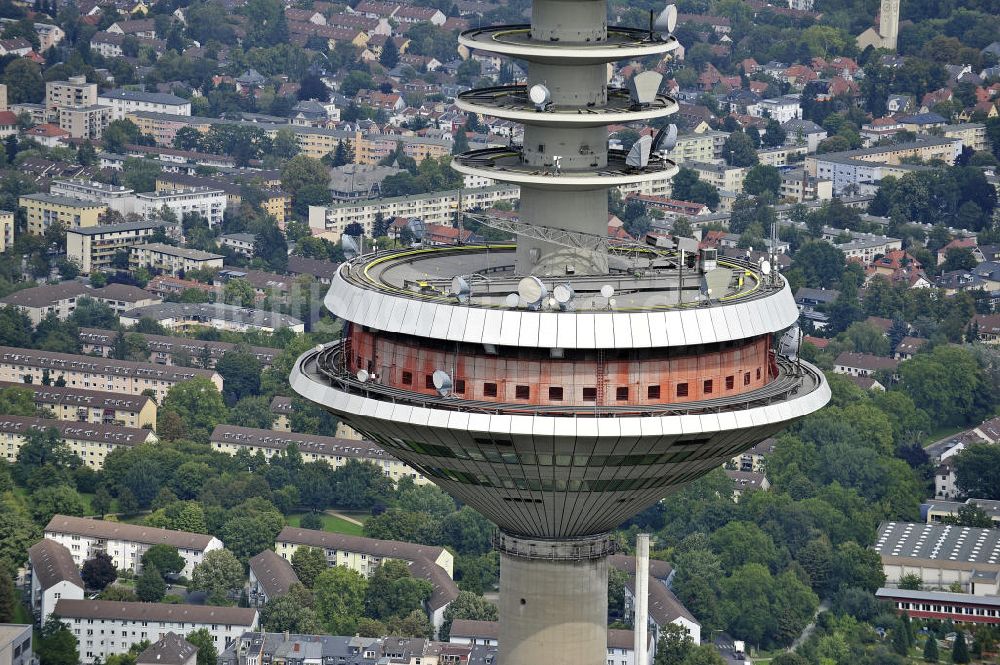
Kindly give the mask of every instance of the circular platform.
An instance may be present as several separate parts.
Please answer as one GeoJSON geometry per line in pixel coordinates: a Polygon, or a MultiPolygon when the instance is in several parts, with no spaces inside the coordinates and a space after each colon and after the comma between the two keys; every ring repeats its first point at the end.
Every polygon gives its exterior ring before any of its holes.
{"type": "Polygon", "coordinates": [[[632,28],[608,27],[606,41],[585,43],[556,41],[548,42],[535,41],[531,37],[531,25],[492,26],[467,30],[460,34],[459,43],[468,48],[517,57],[532,62],[567,64],[598,64],[633,58],[641,58],[665,54],[679,47],[677,40],[672,36],[663,40],[655,32],[651,40],[649,31],[632,28]]]}
{"type": "Polygon", "coordinates": [[[666,95],[657,95],[653,103],[640,108],[632,108],[628,91],[621,88],[608,88],[608,103],[602,107],[587,107],[550,105],[543,111],[538,111],[528,98],[525,85],[516,85],[485,88],[467,91],[459,94],[455,104],[463,111],[505,119],[529,125],[544,126],[599,126],[656,119],[676,113],[679,106],[674,99],[666,95]]]}

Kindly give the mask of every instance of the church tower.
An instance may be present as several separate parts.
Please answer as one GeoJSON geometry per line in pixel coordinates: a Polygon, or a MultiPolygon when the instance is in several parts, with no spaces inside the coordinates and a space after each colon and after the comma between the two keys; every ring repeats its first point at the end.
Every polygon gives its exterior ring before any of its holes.
{"type": "Polygon", "coordinates": [[[879,27],[879,33],[882,39],[882,47],[895,52],[897,49],[899,18],[900,0],[882,0],[881,5],[879,27]]]}

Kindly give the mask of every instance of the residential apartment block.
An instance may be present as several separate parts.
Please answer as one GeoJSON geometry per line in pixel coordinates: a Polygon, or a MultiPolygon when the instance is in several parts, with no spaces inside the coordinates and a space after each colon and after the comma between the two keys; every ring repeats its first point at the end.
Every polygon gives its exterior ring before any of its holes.
{"type": "Polygon", "coordinates": [[[198,250],[176,247],[160,243],[149,243],[131,246],[129,259],[131,268],[145,267],[153,272],[161,272],[176,276],[180,276],[189,271],[203,269],[222,269],[224,256],[198,250]]]}
{"type": "Polygon", "coordinates": [[[743,192],[743,183],[748,169],[729,166],[723,163],[711,163],[692,161],[684,165],[696,171],[700,180],[707,182],[720,190],[738,193],[743,192]]]}
{"type": "Polygon", "coordinates": [[[157,438],[152,430],[120,426],[47,419],[27,416],[17,416],[3,415],[0,419],[0,440],[2,447],[2,454],[8,463],[15,463],[20,447],[25,443],[28,432],[52,428],[57,430],[71,452],[77,455],[91,469],[101,469],[108,453],[119,448],[129,448],[146,443],[155,443],[157,438]]]}
{"type": "Polygon", "coordinates": [[[79,199],[43,193],[35,193],[21,196],[18,202],[19,206],[26,209],[28,233],[42,236],[52,223],[60,223],[65,229],[98,226],[107,209],[105,205],[79,199]]]}
{"type": "Polygon", "coordinates": [[[286,594],[292,585],[299,582],[297,575],[289,562],[272,550],[268,549],[251,558],[248,563],[249,571],[248,600],[252,607],[261,607],[269,601],[286,594]]]}
{"type": "Polygon", "coordinates": [[[45,83],[45,107],[50,113],[65,107],[94,106],[98,104],[98,87],[96,83],[88,83],[85,76],[72,76],[66,81],[49,81],[45,83]]]}
{"type": "Polygon", "coordinates": [[[97,103],[113,108],[113,120],[125,119],[128,114],[139,111],[162,113],[185,116],[191,116],[191,105],[189,101],[171,94],[155,93],[117,89],[103,92],[98,95],[97,103]]]}
{"type": "Polygon", "coordinates": [[[205,218],[211,228],[222,223],[227,204],[227,198],[223,189],[206,187],[194,187],[135,194],[135,213],[147,218],[156,216],[166,207],[180,220],[188,213],[195,214],[205,218]]]}
{"type": "Polygon", "coordinates": [[[53,314],[61,320],[68,318],[75,310],[81,299],[88,298],[107,305],[119,314],[136,307],[154,304],[163,301],[160,297],[134,286],[116,283],[95,289],[80,281],[75,280],[54,284],[46,284],[14,292],[0,300],[0,305],[12,305],[27,315],[33,325],[37,325],[49,315],[53,314]]]}
{"type": "Polygon", "coordinates": [[[62,107],[58,109],[58,124],[59,128],[68,132],[71,138],[78,139],[100,140],[104,131],[112,120],[112,108],[105,106],[91,105],[85,106],[62,107]]]}
{"type": "Polygon", "coordinates": [[[99,658],[103,663],[109,656],[126,653],[132,646],[144,641],[155,642],[170,632],[185,636],[197,630],[204,629],[211,635],[215,648],[220,652],[244,633],[257,628],[260,616],[256,609],[199,605],[62,599],[56,603],[56,614],[73,633],[77,640],[81,663],[91,665],[99,658]]]}
{"type": "Polygon", "coordinates": [[[338,237],[350,223],[360,223],[367,235],[371,235],[376,217],[380,212],[385,219],[396,217],[416,217],[429,224],[441,224],[450,225],[454,219],[461,198],[463,210],[488,209],[500,201],[513,201],[519,198],[519,188],[504,185],[474,190],[451,190],[426,194],[347,202],[330,206],[309,206],[309,226],[318,231],[329,231],[338,237]]]}
{"type": "Polygon", "coordinates": [[[116,253],[120,251],[128,252],[130,246],[147,243],[159,229],[164,228],[164,223],[156,220],[142,220],[118,224],[101,225],[84,228],[66,230],[67,258],[75,263],[84,274],[109,271],[113,269],[112,263],[116,253]]]}
{"type": "Polygon", "coordinates": [[[11,665],[34,665],[37,661],[32,648],[33,626],[29,624],[0,624],[0,662],[11,665]]]}
{"type": "Polygon", "coordinates": [[[26,585],[30,591],[30,605],[33,614],[42,626],[54,611],[56,602],[61,598],[72,599],[83,599],[85,588],[81,576],[80,569],[67,547],[53,540],[43,539],[28,549],[28,579],[26,585]]]}
{"type": "Polygon", "coordinates": [[[13,245],[15,233],[15,220],[14,213],[9,211],[0,210],[0,253],[4,252],[13,245]]]}
{"type": "Polygon", "coordinates": [[[123,426],[132,428],[155,427],[157,410],[157,403],[147,395],[127,395],[83,389],[31,383],[0,382],[0,390],[7,388],[16,388],[31,391],[36,407],[46,409],[53,413],[56,419],[73,422],[123,426]]]}
{"type": "Polygon", "coordinates": [[[329,566],[338,565],[350,568],[369,578],[385,560],[397,560],[409,563],[421,559],[425,559],[441,567],[450,577],[453,573],[453,555],[442,547],[423,545],[398,541],[382,540],[322,531],[292,527],[284,527],[278,536],[275,545],[275,551],[289,562],[298,546],[314,547],[324,550],[329,566]]]}
{"type": "Polygon", "coordinates": [[[141,559],[146,550],[157,544],[166,544],[177,549],[186,564],[179,574],[189,578],[195,566],[201,563],[206,553],[224,548],[222,542],[214,536],[124,523],[61,515],[55,515],[44,528],[44,536],[67,547],[77,565],[82,566],[83,562],[94,557],[98,551],[104,552],[110,556],[118,570],[141,573],[141,559]]]}
{"type": "Polygon", "coordinates": [[[403,462],[394,458],[373,442],[341,439],[332,437],[295,433],[283,433],[270,429],[256,429],[220,424],[215,427],[210,438],[210,444],[214,450],[235,456],[240,450],[247,450],[251,455],[261,452],[268,458],[281,453],[294,444],[305,462],[323,461],[335,468],[345,465],[350,459],[373,464],[381,469],[385,475],[395,481],[409,477],[417,484],[425,484],[429,482],[424,476],[403,462]]]}
{"type": "Polygon", "coordinates": [[[985,123],[960,123],[947,125],[941,128],[942,135],[947,138],[958,139],[962,141],[963,146],[978,151],[986,150],[988,146],[988,142],[985,123]]]}
{"type": "Polygon", "coordinates": [[[253,330],[272,332],[286,328],[296,333],[304,331],[304,323],[295,317],[261,309],[250,309],[222,303],[184,303],[164,302],[164,303],[129,310],[120,316],[120,323],[125,326],[137,325],[141,319],[152,319],[168,330],[175,331],[182,331],[194,328],[208,327],[223,331],[246,332],[253,330]]]}
{"type": "Polygon", "coordinates": [[[27,376],[34,383],[43,384],[43,379],[62,380],[66,386],[112,392],[130,395],[139,395],[145,390],[152,390],[155,394],[157,402],[161,403],[170,387],[177,383],[197,377],[208,378],[221,391],[223,384],[221,376],[213,370],[193,368],[170,368],[152,363],[137,362],[0,346],[0,381],[23,382],[27,376]]]}
{"type": "MultiPolygon", "coordinates": [[[[212,368],[225,353],[237,347],[235,343],[201,340],[185,337],[174,337],[133,332],[144,339],[150,350],[149,360],[155,364],[205,367],[212,368]]],[[[116,335],[115,331],[93,328],[80,328],[80,338],[83,352],[107,357],[111,353],[116,335]]],[[[253,346],[248,349],[264,367],[269,367],[281,350],[274,348],[253,346]]]]}
{"type": "Polygon", "coordinates": [[[99,203],[124,215],[135,212],[135,191],[129,188],[100,182],[81,179],[54,179],[50,185],[49,194],[99,203]]]}

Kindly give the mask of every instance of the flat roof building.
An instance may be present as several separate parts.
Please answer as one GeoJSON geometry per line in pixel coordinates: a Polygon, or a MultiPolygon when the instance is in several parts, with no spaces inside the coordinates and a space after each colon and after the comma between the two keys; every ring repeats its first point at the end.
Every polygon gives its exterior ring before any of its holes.
{"type": "Polygon", "coordinates": [[[76,178],[71,179],[55,179],[50,185],[50,194],[100,203],[111,209],[126,215],[135,211],[135,193],[133,189],[122,186],[76,178]]]}
{"type": "Polygon", "coordinates": [[[122,325],[131,326],[138,324],[141,319],[146,318],[154,320],[166,329],[180,331],[200,327],[209,327],[225,331],[245,332],[252,330],[271,332],[286,328],[296,333],[304,331],[304,323],[295,317],[265,310],[244,308],[222,303],[182,303],[164,302],[159,304],[136,308],[123,313],[120,318],[122,325]]]}
{"type": "Polygon", "coordinates": [[[113,120],[120,120],[125,119],[127,114],[141,111],[187,116],[191,116],[191,105],[189,101],[171,94],[146,92],[118,89],[103,92],[98,95],[97,104],[113,107],[113,120]]]}
{"type": "Polygon", "coordinates": [[[19,196],[18,205],[26,210],[28,232],[34,235],[42,235],[53,223],[58,223],[67,229],[98,226],[107,210],[107,206],[96,202],[44,193],[36,193],[19,196]]]}
{"type": "Polygon", "coordinates": [[[36,661],[33,652],[32,646],[33,626],[29,624],[0,624],[0,663],[7,665],[33,665],[36,661]]]}
{"type": "MultiPolygon", "coordinates": [[[[1000,572],[1000,529],[962,527],[950,525],[898,522],[885,522],[880,524],[874,550],[881,556],[887,586],[897,586],[905,575],[917,575],[925,588],[947,589],[956,582],[968,593],[977,594],[976,576],[988,575],[990,579],[986,585],[989,593],[996,593],[996,577],[1000,572]]],[[[982,582],[978,593],[982,593],[982,582]]]]}
{"type": "Polygon", "coordinates": [[[83,273],[106,272],[113,270],[113,261],[117,252],[122,251],[128,252],[131,246],[146,243],[151,239],[158,230],[167,226],[164,222],[157,220],[141,220],[119,224],[100,225],[92,227],[67,230],[66,238],[67,246],[67,258],[77,264],[83,273]]]}
{"type": "Polygon", "coordinates": [[[176,548],[186,564],[180,573],[189,578],[194,568],[200,563],[207,552],[224,548],[222,542],[214,536],[138,525],[62,515],[55,515],[44,529],[45,536],[67,547],[78,566],[82,566],[83,562],[94,557],[99,550],[110,556],[118,569],[137,573],[141,572],[141,559],[146,550],[157,544],[165,544],[176,548]]]}
{"type": "Polygon", "coordinates": [[[143,267],[155,272],[179,276],[191,270],[214,269],[222,269],[224,256],[198,250],[171,246],[163,243],[149,243],[130,246],[129,264],[132,269],[143,267]]]}
{"type": "Polygon", "coordinates": [[[187,214],[195,214],[206,219],[210,228],[222,223],[227,204],[226,194],[222,189],[207,187],[193,187],[135,194],[135,212],[141,216],[147,218],[159,215],[164,208],[170,209],[179,221],[187,214]]]}

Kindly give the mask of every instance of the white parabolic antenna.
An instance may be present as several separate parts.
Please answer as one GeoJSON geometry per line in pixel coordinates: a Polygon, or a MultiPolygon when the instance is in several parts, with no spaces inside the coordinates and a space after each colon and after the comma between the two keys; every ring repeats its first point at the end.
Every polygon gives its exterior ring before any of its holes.
{"type": "Polygon", "coordinates": [[[365,383],[369,380],[370,376],[369,372],[364,369],[359,369],[356,375],[357,380],[361,383],[365,383]]]}
{"type": "Polygon", "coordinates": [[[671,34],[674,32],[678,18],[678,12],[675,4],[668,4],[665,8],[654,21],[654,28],[659,31],[671,34]]]}
{"type": "Polygon", "coordinates": [[[769,261],[763,260],[760,266],[761,272],[766,276],[771,274],[772,267],[769,261]]]}
{"type": "Polygon", "coordinates": [[[506,306],[510,308],[515,308],[519,306],[520,300],[520,296],[516,293],[509,293],[505,298],[505,302],[506,306]]]}
{"type": "Polygon", "coordinates": [[[457,276],[452,279],[451,286],[452,294],[461,302],[468,302],[471,292],[471,287],[468,281],[461,276],[457,276]]]}
{"type": "Polygon", "coordinates": [[[453,387],[453,383],[450,375],[446,372],[442,370],[435,370],[432,376],[432,381],[435,388],[441,396],[446,396],[451,393],[453,387]]]}
{"type": "Polygon", "coordinates": [[[615,291],[613,286],[609,284],[606,284],[601,287],[600,292],[601,296],[605,298],[611,298],[614,294],[615,291]]]}
{"type": "Polygon", "coordinates": [[[521,278],[518,285],[518,296],[530,305],[536,305],[542,301],[547,294],[547,289],[539,278],[532,276],[521,278]]]}
{"type": "Polygon", "coordinates": [[[652,145],[652,138],[646,134],[634,143],[626,158],[626,165],[635,168],[644,168],[648,165],[650,152],[652,145]]]}
{"type": "Polygon", "coordinates": [[[548,103],[551,99],[551,94],[548,88],[541,84],[536,84],[531,86],[528,92],[530,101],[537,106],[542,106],[548,103]]]}
{"type": "Polygon", "coordinates": [[[571,286],[565,283],[561,283],[556,285],[553,290],[553,295],[556,302],[562,305],[566,304],[572,300],[574,296],[574,292],[571,286]]]}

